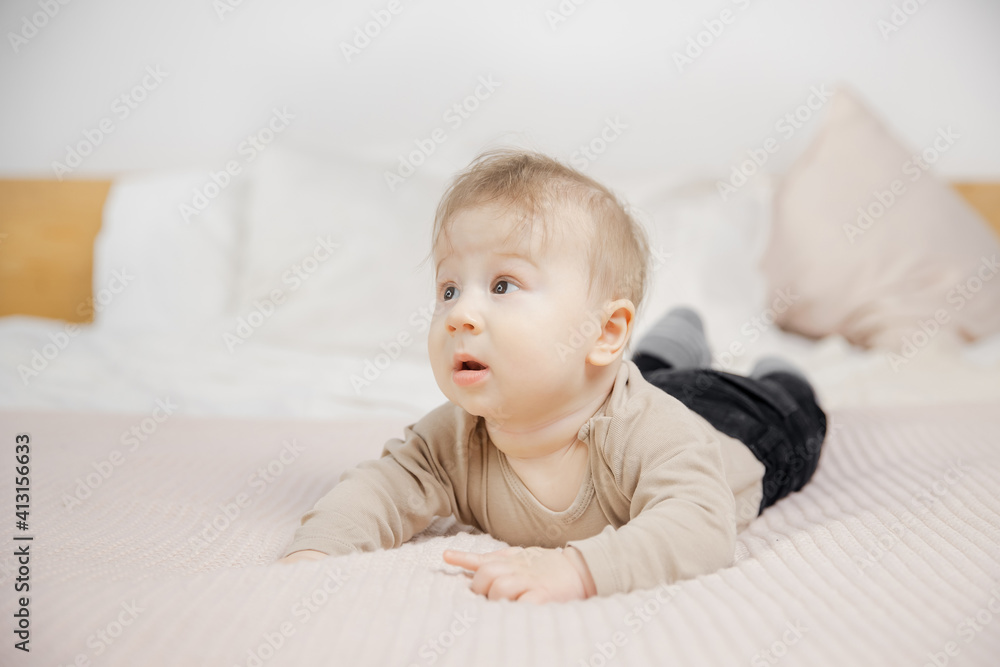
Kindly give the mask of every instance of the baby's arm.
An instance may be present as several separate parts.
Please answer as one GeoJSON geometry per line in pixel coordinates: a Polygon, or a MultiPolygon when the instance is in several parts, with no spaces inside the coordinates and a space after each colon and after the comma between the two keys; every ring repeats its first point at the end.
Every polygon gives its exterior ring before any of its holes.
{"type": "Polygon", "coordinates": [[[598,535],[568,543],[579,551],[593,576],[598,594],[603,595],[654,587],[716,571],[731,564],[735,549],[736,526],[734,497],[725,477],[720,445],[715,433],[692,423],[674,425],[670,437],[658,440],[650,446],[649,440],[628,442],[629,451],[609,452],[617,485],[630,498],[629,521],[616,529],[609,525],[598,535]]]}
{"type": "Polygon", "coordinates": [[[397,547],[428,526],[435,516],[453,514],[451,482],[437,453],[432,451],[418,431],[421,423],[405,430],[405,440],[392,439],[386,444],[381,458],[363,463],[343,475],[340,482],[303,517],[302,523],[280,562],[288,563],[314,559],[327,555],[341,555],[355,552],[397,547]]]}

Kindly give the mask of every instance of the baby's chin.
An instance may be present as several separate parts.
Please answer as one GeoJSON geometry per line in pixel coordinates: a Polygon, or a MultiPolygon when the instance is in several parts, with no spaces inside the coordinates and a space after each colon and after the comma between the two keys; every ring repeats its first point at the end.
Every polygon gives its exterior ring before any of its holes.
{"type": "Polygon", "coordinates": [[[501,428],[509,421],[510,415],[508,411],[504,409],[502,405],[494,405],[486,403],[482,400],[459,395],[449,395],[449,392],[443,392],[450,401],[475,417],[482,417],[491,428],[501,428]]]}

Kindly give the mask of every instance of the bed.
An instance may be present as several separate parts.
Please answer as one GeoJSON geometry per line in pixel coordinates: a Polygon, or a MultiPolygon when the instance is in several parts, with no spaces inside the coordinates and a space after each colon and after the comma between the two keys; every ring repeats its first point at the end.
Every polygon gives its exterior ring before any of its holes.
{"type": "MultiPolygon", "coordinates": [[[[445,547],[485,552],[504,545],[444,517],[399,549],[286,566],[273,565],[302,515],[350,465],[378,455],[383,443],[443,400],[429,371],[424,348],[430,285],[419,255],[426,251],[429,215],[448,175],[423,170],[399,197],[385,198],[380,173],[344,160],[276,147],[188,221],[180,208],[206,181],[205,171],[156,172],[89,184],[3,183],[1,275],[23,287],[16,296],[7,281],[0,329],[0,438],[11,453],[19,433],[31,436],[31,505],[26,532],[8,528],[8,539],[31,534],[30,657],[4,642],[2,663],[78,665],[536,665],[681,664],[697,665],[994,664],[1000,645],[1000,332],[991,328],[1000,300],[980,261],[1000,249],[996,184],[946,185],[927,173],[862,239],[869,247],[835,258],[824,233],[846,238],[839,224],[822,218],[838,201],[853,212],[859,197],[842,191],[815,212],[802,210],[816,186],[869,193],[900,165],[884,136],[886,173],[845,169],[835,148],[862,144],[872,167],[878,126],[847,96],[800,162],[781,179],[757,178],[724,201],[715,181],[619,183],[654,240],[654,277],[644,325],[672,303],[697,303],[705,316],[719,367],[743,370],[760,354],[782,352],[812,376],[831,421],[820,467],[809,486],[772,507],[739,536],[733,567],[691,581],[571,604],[532,606],[482,600],[468,590],[468,579],[440,558],[445,547]],[[941,323],[923,270],[937,262],[946,285],[978,274],[980,287],[941,323]],[[45,248],[66,247],[65,257],[32,251],[24,213],[41,210],[39,190],[47,192],[48,222],[65,233],[39,233],[45,248]],[[815,278],[824,260],[847,265],[869,282],[856,294],[846,276],[833,286],[815,278]],[[822,256],[804,258],[813,268],[776,266],[775,251],[782,245],[821,246],[822,256]],[[913,232],[922,211],[932,226],[947,220],[947,238],[913,232]],[[923,258],[919,264],[886,254],[902,245],[923,258]],[[794,304],[776,302],[794,269],[794,304]],[[846,311],[836,322],[823,321],[836,307],[846,311]]],[[[7,619],[21,607],[9,592],[20,572],[11,548],[0,559],[1,608],[7,619]]],[[[6,504],[14,495],[14,480],[5,472],[0,487],[6,504]]]]}

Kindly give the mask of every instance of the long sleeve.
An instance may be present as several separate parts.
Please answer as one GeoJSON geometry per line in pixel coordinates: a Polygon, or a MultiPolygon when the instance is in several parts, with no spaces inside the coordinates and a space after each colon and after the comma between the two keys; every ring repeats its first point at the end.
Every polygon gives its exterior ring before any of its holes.
{"type": "Polygon", "coordinates": [[[731,564],[735,548],[736,527],[734,494],[725,476],[719,433],[687,411],[679,402],[654,388],[655,392],[637,391],[627,408],[607,421],[595,423],[593,442],[605,462],[607,478],[594,480],[604,498],[618,498],[624,515],[619,518],[620,527],[610,525],[591,538],[568,542],[580,551],[591,572],[600,595],[652,587],[716,571],[731,564]]]}
{"type": "Polygon", "coordinates": [[[397,547],[428,526],[435,516],[447,516],[455,513],[452,473],[461,469],[449,462],[446,468],[441,461],[453,461],[460,448],[456,441],[456,426],[453,419],[454,407],[446,404],[405,429],[403,439],[393,439],[387,442],[379,459],[365,462],[343,474],[339,483],[305,515],[285,553],[308,549],[335,555],[397,547]]]}

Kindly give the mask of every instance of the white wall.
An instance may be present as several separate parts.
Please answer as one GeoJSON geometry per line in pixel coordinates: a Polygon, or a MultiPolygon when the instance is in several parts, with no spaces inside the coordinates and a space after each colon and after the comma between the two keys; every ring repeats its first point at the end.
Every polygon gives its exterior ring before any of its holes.
{"type": "MultiPolygon", "coordinates": [[[[577,146],[597,136],[608,117],[629,125],[593,166],[595,175],[640,170],[701,175],[723,172],[747,150],[775,133],[774,123],[806,100],[810,86],[847,82],[856,89],[912,149],[925,147],[939,127],[951,125],[962,138],[934,168],[945,177],[1000,179],[1000,4],[992,0],[843,0],[820,2],[773,0],[678,2],[589,0],[579,7],[553,30],[546,16],[560,1],[487,3],[399,0],[401,12],[348,64],[339,46],[389,0],[334,4],[315,0],[245,0],[221,19],[210,0],[176,0],[172,2],[19,0],[6,0],[0,7],[0,91],[0,176],[53,176],[52,164],[106,117],[115,128],[71,176],[106,177],[127,171],[196,164],[215,166],[238,156],[239,142],[265,125],[274,106],[286,107],[296,118],[279,140],[365,158],[375,170],[393,169],[397,157],[440,126],[448,137],[427,163],[446,173],[465,164],[484,144],[517,134],[519,140],[570,159],[577,146]],[[693,63],[680,73],[672,56],[726,8],[733,19],[693,63]],[[502,84],[459,128],[448,127],[441,114],[475,90],[479,76],[491,76],[502,84]],[[168,75],[126,119],[113,111],[114,100],[142,81],[147,66],[159,66],[168,75]],[[11,38],[49,1],[59,12],[15,51],[11,38]],[[904,5],[913,13],[899,30],[884,38],[877,24],[904,5]]],[[[784,145],[767,168],[783,171],[816,127],[814,119],[784,145]]]]}

